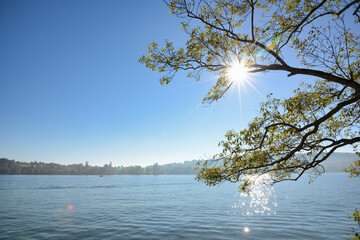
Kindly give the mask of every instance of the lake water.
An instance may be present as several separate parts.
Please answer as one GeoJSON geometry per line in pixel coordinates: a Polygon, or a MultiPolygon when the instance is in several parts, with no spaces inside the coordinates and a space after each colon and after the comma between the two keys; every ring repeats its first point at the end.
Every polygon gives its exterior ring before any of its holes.
{"type": "Polygon", "coordinates": [[[216,187],[208,187],[194,181],[194,176],[28,176],[4,175],[0,176],[0,239],[337,239],[349,239],[353,227],[357,227],[354,221],[347,218],[355,208],[360,208],[360,179],[350,179],[344,174],[324,174],[311,184],[307,184],[307,178],[297,182],[280,183],[272,188],[267,186],[257,190],[256,198],[243,197],[238,194],[236,185],[226,184],[216,187]]]}

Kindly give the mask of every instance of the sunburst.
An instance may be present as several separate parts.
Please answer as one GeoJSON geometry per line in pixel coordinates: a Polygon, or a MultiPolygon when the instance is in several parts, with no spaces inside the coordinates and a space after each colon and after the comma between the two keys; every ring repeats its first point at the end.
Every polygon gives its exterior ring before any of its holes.
{"type": "Polygon", "coordinates": [[[241,62],[237,60],[233,60],[230,65],[226,72],[227,77],[233,82],[237,82],[242,83],[242,82],[247,80],[248,74],[248,70],[249,70],[246,66],[244,62],[241,62]]]}

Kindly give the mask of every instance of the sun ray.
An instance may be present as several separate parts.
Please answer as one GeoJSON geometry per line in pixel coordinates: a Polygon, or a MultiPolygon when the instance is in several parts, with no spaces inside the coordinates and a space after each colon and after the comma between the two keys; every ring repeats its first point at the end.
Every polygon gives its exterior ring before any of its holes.
{"type": "Polygon", "coordinates": [[[228,77],[231,82],[230,85],[234,84],[232,83],[237,83],[240,88],[246,90],[246,85],[248,85],[256,91],[261,97],[265,99],[265,96],[251,83],[251,79],[248,67],[246,66],[246,62],[244,61],[239,61],[237,58],[233,58],[226,72],[227,77],[228,77]]]}
{"type": "Polygon", "coordinates": [[[247,79],[243,80],[247,82],[246,83],[256,91],[262,98],[266,99],[266,98],[253,84],[247,79]]]}
{"type": "Polygon", "coordinates": [[[250,70],[247,66],[248,62],[243,60],[239,60],[239,58],[232,58],[230,63],[227,63],[229,67],[225,70],[225,74],[229,81],[230,82],[220,97],[233,85],[238,85],[236,86],[238,96],[239,106],[240,118],[240,122],[243,122],[243,98],[251,92],[251,89],[255,90],[255,91],[261,98],[266,99],[266,98],[253,84],[254,80],[249,71],[250,70]]]}
{"type": "Polygon", "coordinates": [[[239,102],[240,118],[240,123],[243,123],[244,122],[243,119],[242,102],[242,98],[240,84],[238,84],[238,96],[239,102]]]}

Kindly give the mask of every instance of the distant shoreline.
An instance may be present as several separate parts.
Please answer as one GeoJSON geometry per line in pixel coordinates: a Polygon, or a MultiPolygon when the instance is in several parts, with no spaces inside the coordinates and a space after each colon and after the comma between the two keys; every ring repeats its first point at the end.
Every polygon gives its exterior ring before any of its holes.
{"type": "MultiPolygon", "coordinates": [[[[76,175],[80,176],[95,175],[155,175],[195,175],[195,167],[198,160],[186,161],[182,163],[172,163],[161,165],[156,163],[150,166],[145,167],[137,166],[139,165],[125,167],[121,166],[113,166],[111,162],[102,166],[93,166],[86,162],[83,164],[74,164],[64,165],[55,163],[33,162],[28,163],[12,160],[5,158],[0,158],[0,175],[76,175]]],[[[358,159],[358,156],[354,153],[333,153],[323,164],[326,173],[338,172],[342,172],[351,165],[353,161],[358,159]]]]}
{"type": "MultiPolygon", "coordinates": [[[[111,174],[107,175],[103,175],[103,177],[114,176],[195,176],[195,174],[160,174],[156,175],[152,174],[136,174],[138,175],[132,174],[111,174]]],[[[66,174],[0,174],[0,176],[101,176],[99,175],[84,175],[66,174]]],[[[336,172],[337,173],[342,173],[340,172],[336,172]]],[[[335,173],[335,172],[331,172],[331,173],[335,173]]]]}
{"type": "Polygon", "coordinates": [[[28,163],[26,162],[21,162],[4,158],[0,158],[0,174],[13,175],[86,175],[157,175],[195,175],[195,170],[194,170],[197,160],[189,161],[182,163],[174,163],[162,165],[155,164],[146,167],[136,166],[122,167],[124,166],[113,166],[111,162],[101,167],[99,166],[92,166],[87,162],[84,164],[76,164],[64,165],[55,163],[33,162],[28,163]]]}

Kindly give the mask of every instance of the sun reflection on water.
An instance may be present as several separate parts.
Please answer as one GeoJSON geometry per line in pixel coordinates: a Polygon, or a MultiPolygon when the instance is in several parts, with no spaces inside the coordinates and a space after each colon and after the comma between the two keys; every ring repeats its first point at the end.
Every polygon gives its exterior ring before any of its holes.
{"type": "Polygon", "coordinates": [[[276,213],[275,209],[277,206],[275,193],[270,175],[266,174],[262,175],[259,175],[247,177],[250,183],[250,194],[244,193],[239,193],[239,201],[233,205],[233,209],[240,209],[240,214],[245,215],[251,215],[255,214],[268,215],[274,214],[276,213]]]}

